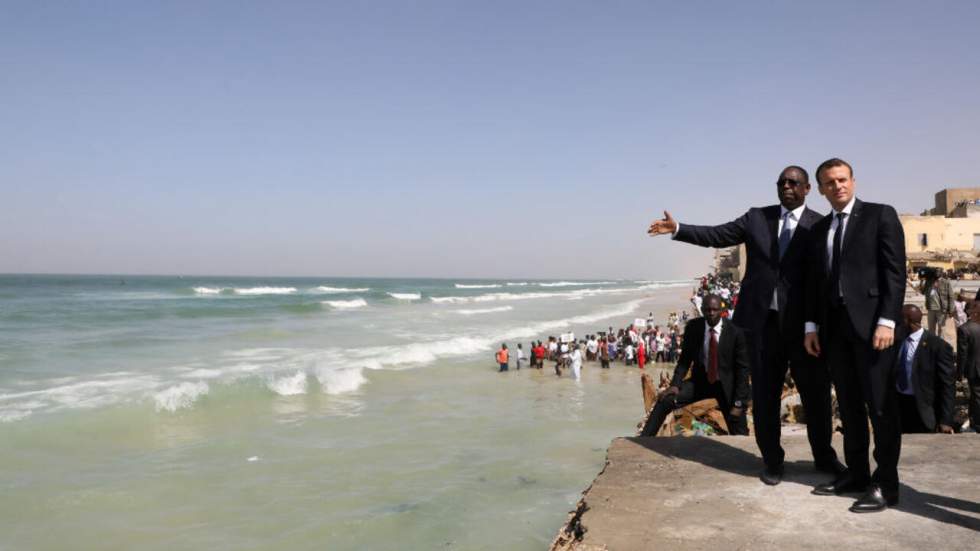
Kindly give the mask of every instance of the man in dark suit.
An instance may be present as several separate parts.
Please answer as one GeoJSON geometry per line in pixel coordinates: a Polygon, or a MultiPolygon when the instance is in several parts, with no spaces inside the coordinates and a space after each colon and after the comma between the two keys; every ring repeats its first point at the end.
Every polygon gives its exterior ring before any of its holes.
{"type": "Polygon", "coordinates": [[[807,272],[805,344],[808,353],[817,357],[823,351],[833,379],[843,426],[845,458],[848,470],[833,481],[815,488],[814,493],[820,495],[865,492],[850,508],[855,512],[880,511],[898,502],[899,484],[897,466],[901,444],[901,435],[895,388],[894,351],[889,351],[894,342],[894,331],[904,300],[906,280],[906,260],[903,229],[896,212],[891,206],[860,201],[854,196],[855,182],[850,164],[835,158],[822,163],[816,173],[820,192],[831,204],[832,212],[813,227],[807,272]],[[869,415],[874,429],[876,471],[871,475],[868,456],[869,434],[867,420],[869,415]]]}
{"type": "Polygon", "coordinates": [[[736,435],[748,435],[745,411],[750,392],[748,346],[744,332],[730,322],[721,318],[722,302],[718,295],[709,295],[703,300],[702,311],[704,317],[694,319],[686,324],[681,353],[669,388],[662,393],[650,414],[641,434],[646,437],[655,435],[669,412],[678,407],[708,398],[717,399],[730,433],[736,435]]]}
{"type": "Polygon", "coordinates": [[[959,371],[967,380],[970,392],[969,403],[969,413],[970,431],[975,432],[980,432],[980,301],[973,301],[968,307],[969,320],[957,330],[957,363],[959,371]]]}
{"type": "Polygon", "coordinates": [[[779,205],[751,209],[738,219],[718,226],[699,226],[676,223],[667,211],[664,219],[653,222],[648,232],[652,235],[673,233],[675,240],[715,248],[746,244],[747,266],[733,318],[734,323],[745,330],[749,339],[755,436],[765,464],[761,477],[766,484],[779,484],[783,474],[784,451],[780,445],[781,418],[781,396],[787,369],[791,372],[799,390],[804,409],[808,436],[816,468],[836,475],[844,470],[831,446],[832,427],[831,419],[830,376],[822,362],[804,353],[802,328],[804,320],[804,256],[811,227],[821,219],[821,215],[806,207],[805,200],[810,188],[807,171],[797,166],[789,166],[781,172],[776,182],[779,205]]]}
{"type": "Polygon", "coordinates": [[[916,305],[908,304],[903,307],[902,313],[904,322],[896,332],[896,383],[896,389],[902,433],[926,433],[939,432],[953,434],[953,409],[955,393],[953,355],[952,347],[945,341],[922,327],[922,312],[916,305]]]}

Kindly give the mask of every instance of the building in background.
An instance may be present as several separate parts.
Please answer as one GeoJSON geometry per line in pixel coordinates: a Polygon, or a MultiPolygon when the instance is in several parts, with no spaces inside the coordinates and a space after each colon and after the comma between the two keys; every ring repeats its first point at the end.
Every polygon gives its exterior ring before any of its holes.
{"type": "Polygon", "coordinates": [[[907,255],[909,267],[915,269],[928,266],[945,269],[959,269],[975,271],[980,250],[980,186],[970,188],[947,188],[935,194],[935,206],[924,211],[919,215],[901,214],[900,218],[905,234],[907,255]]]}
{"type": "Polygon", "coordinates": [[[746,253],[744,244],[737,246],[714,250],[714,272],[718,274],[729,274],[733,280],[740,281],[744,275],[746,266],[745,261],[746,253]]]}

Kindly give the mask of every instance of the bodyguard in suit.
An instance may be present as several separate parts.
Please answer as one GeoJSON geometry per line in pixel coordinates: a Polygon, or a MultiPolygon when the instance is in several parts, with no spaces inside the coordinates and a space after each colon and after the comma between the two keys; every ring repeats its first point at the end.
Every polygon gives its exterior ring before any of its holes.
{"type": "Polygon", "coordinates": [[[922,312],[916,305],[906,304],[902,311],[904,323],[897,329],[894,349],[896,350],[896,388],[902,433],[926,433],[939,432],[953,434],[953,409],[955,396],[953,354],[952,348],[946,341],[922,327],[922,312]]]}
{"type": "Polygon", "coordinates": [[[804,262],[810,230],[822,217],[806,206],[805,199],[811,188],[806,170],[797,166],[789,166],[782,171],[776,181],[776,191],[780,204],[751,209],[738,219],[718,226],[700,226],[676,223],[667,211],[664,219],[654,222],[648,231],[652,235],[673,233],[676,240],[701,246],[718,248],[746,244],[747,266],[733,319],[734,323],[745,330],[749,339],[755,436],[765,464],[761,477],[766,484],[779,484],[783,473],[784,452],[780,445],[780,417],[781,395],[787,369],[791,371],[800,393],[805,412],[808,436],[816,467],[820,470],[836,474],[843,470],[832,447],[830,376],[822,362],[804,353],[802,328],[804,320],[804,262]]]}
{"type": "Polygon", "coordinates": [[[969,413],[970,431],[975,432],[980,432],[980,301],[973,301],[968,307],[969,321],[957,329],[957,364],[959,370],[967,380],[970,394],[969,399],[969,413]]]}
{"type": "Polygon", "coordinates": [[[901,436],[895,388],[894,351],[888,350],[893,346],[896,321],[900,320],[906,282],[906,260],[903,230],[896,212],[891,206],[860,201],[854,196],[855,182],[851,165],[835,157],[821,164],[816,173],[820,193],[828,199],[833,211],[812,228],[807,276],[805,346],[812,356],[824,355],[834,383],[844,431],[844,452],[848,470],[830,483],[820,485],[813,491],[820,496],[856,492],[865,494],[850,507],[853,512],[880,511],[898,502],[899,484],[897,466],[901,444],[901,436]],[[877,469],[871,475],[868,455],[869,433],[867,424],[869,414],[873,428],[877,469]]]}
{"type": "Polygon", "coordinates": [[[709,295],[703,300],[702,311],[704,317],[696,318],[686,323],[681,353],[671,381],[671,386],[662,393],[650,414],[641,434],[645,436],[654,436],[664,421],[667,414],[678,407],[708,398],[717,399],[730,433],[736,435],[748,435],[745,411],[750,392],[748,349],[746,338],[742,330],[727,320],[721,318],[722,307],[721,299],[716,295],[709,295]]]}

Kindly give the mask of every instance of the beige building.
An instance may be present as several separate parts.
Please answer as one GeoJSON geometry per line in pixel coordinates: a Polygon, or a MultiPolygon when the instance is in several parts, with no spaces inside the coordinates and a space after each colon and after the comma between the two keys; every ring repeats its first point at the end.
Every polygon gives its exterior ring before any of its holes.
{"type": "Polygon", "coordinates": [[[920,215],[900,215],[905,235],[907,255],[910,267],[932,266],[947,269],[963,267],[978,262],[977,254],[980,250],[980,186],[972,188],[952,188],[943,190],[935,194],[935,207],[924,212],[920,215]]]}
{"type": "Polygon", "coordinates": [[[735,281],[740,281],[744,275],[745,269],[745,245],[737,246],[720,249],[716,249],[714,255],[714,264],[715,272],[719,274],[728,273],[735,281]]]}

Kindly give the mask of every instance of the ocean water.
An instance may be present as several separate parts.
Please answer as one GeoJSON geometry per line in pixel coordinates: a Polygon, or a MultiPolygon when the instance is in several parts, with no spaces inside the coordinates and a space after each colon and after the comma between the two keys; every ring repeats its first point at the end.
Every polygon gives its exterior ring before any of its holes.
{"type": "Polygon", "coordinates": [[[497,374],[492,354],[502,341],[511,346],[571,330],[579,335],[629,323],[634,318],[683,308],[692,282],[180,277],[0,275],[0,549],[537,549],[546,546],[583,489],[601,468],[610,438],[631,433],[643,410],[638,373],[619,365],[606,372],[588,364],[579,383],[545,369],[497,374]]]}

